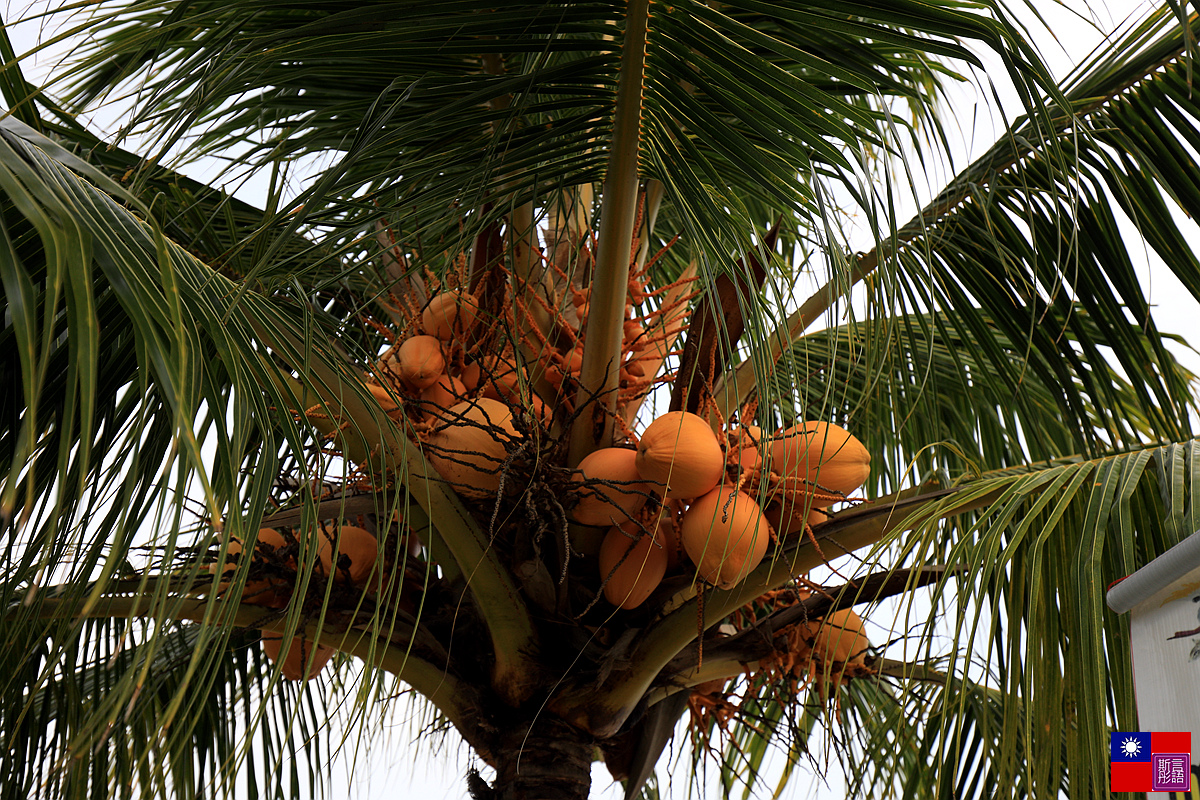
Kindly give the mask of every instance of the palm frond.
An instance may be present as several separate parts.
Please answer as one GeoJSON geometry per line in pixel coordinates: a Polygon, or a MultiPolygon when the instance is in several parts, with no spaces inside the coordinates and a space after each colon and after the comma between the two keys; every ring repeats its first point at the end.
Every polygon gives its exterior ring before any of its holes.
{"type": "Polygon", "coordinates": [[[91,620],[50,631],[26,625],[30,639],[6,650],[10,664],[2,694],[5,749],[0,765],[7,797],[88,797],[97,793],[126,798],[145,796],[207,797],[213,786],[237,787],[248,796],[282,796],[317,791],[324,777],[325,738],[307,735],[325,725],[331,707],[338,702],[335,686],[310,684],[293,688],[272,685],[272,669],[258,645],[258,632],[235,632],[226,637],[201,634],[200,626],[185,623],[160,629],[123,620],[91,620]],[[199,663],[205,676],[199,682],[189,675],[199,663]],[[161,723],[168,713],[175,719],[168,728],[161,723]],[[170,714],[182,698],[178,714],[170,714]],[[129,674],[140,676],[132,685],[129,674]]]}
{"type": "MultiPolygon", "coordinates": [[[[878,329],[885,317],[938,311],[945,336],[987,343],[991,325],[1028,354],[1019,364],[1002,367],[1007,358],[998,350],[978,354],[999,366],[998,380],[1012,389],[1030,373],[1038,383],[1063,386],[1064,427],[1080,436],[1075,449],[1095,454],[1108,445],[1133,446],[1140,438],[1120,419],[1149,417],[1167,439],[1185,438],[1189,434],[1187,377],[1167,366],[1172,362],[1132,263],[1137,244],[1121,228],[1125,214],[1189,291],[1198,296],[1198,261],[1185,244],[1180,225],[1168,210],[1168,201],[1194,216],[1195,160],[1180,149],[1197,128],[1200,110],[1182,85],[1189,68],[1183,55],[1189,36],[1171,26],[1173,18],[1165,8],[1106,51],[1106,55],[1066,86],[1069,105],[1057,107],[1050,122],[1038,117],[1018,121],[986,154],[965,169],[913,220],[881,240],[873,251],[851,261],[827,249],[823,269],[831,278],[772,335],[772,348],[784,349],[831,309],[846,315],[851,288],[868,276],[871,324],[878,329]],[[1109,359],[1120,366],[1135,394],[1127,399],[1114,395],[1106,378],[1092,373],[1109,359]]],[[[765,372],[765,351],[746,361],[717,394],[730,414],[765,372]]],[[[788,378],[803,381],[808,364],[788,378]]]]}
{"type": "MultiPolygon", "coordinates": [[[[137,104],[127,128],[155,130],[164,151],[185,142],[188,158],[209,152],[249,151],[238,163],[266,163],[336,153],[336,161],[301,199],[306,222],[351,227],[333,235],[346,242],[364,218],[389,213],[407,238],[460,240],[444,221],[449,208],[509,207],[503,198],[598,180],[605,155],[597,143],[607,142],[624,7],[599,3],[570,7],[382,2],[339,6],[338,10],[267,3],[192,2],[184,10],[143,1],[121,11],[95,10],[91,26],[101,29],[70,79],[70,101],[80,108],[127,93],[137,104]],[[487,58],[500,60],[501,70],[484,69],[487,58]]],[[[946,57],[978,62],[964,39],[1002,52],[1016,82],[1055,92],[1035,57],[993,4],[910,4],[890,7],[747,3],[713,9],[701,3],[652,7],[647,56],[644,171],[667,186],[666,229],[686,231],[711,254],[744,249],[748,220],[769,218],[779,209],[820,216],[809,182],[818,174],[832,175],[856,193],[855,162],[865,141],[886,149],[898,117],[883,110],[890,99],[911,105],[913,116],[937,128],[934,107],[941,79],[955,76],[937,60],[946,57]],[[733,209],[737,222],[710,209],[733,209]]]]}

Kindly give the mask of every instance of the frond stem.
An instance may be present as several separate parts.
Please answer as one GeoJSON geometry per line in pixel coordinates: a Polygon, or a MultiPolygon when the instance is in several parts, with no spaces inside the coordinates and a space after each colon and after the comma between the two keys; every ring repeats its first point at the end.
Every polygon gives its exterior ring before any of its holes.
{"type": "Polygon", "coordinates": [[[629,0],[608,165],[602,193],[600,225],[595,266],[592,277],[588,321],[575,406],[579,410],[571,429],[568,465],[574,466],[593,450],[611,444],[613,434],[633,234],[637,215],[641,121],[649,0],[629,0]]]}

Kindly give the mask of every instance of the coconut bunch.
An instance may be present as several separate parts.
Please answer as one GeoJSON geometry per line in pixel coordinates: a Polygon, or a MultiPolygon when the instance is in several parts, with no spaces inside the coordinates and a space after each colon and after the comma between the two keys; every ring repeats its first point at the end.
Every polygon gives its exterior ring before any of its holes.
{"type": "MultiPolygon", "coordinates": [[[[825,615],[771,629],[772,651],[753,666],[747,665],[746,681],[750,684],[769,684],[782,696],[797,698],[805,687],[812,687],[821,699],[837,699],[836,689],[851,680],[875,675],[871,647],[863,619],[851,609],[841,609],[825,615]]],[[[693,729],[704,738],[715,728],[725,730],[730,720],[742,712],[742,700],[736,695],[741,684],[736,680],[720,679],[699,684],[692,688],[688,699],[693,729]]],[[[801,580],[797,585],[766,593],[732,614],[724,625],[730,636],[746,630],[770,614],[792,607],[817,593],[828,596],[825,589],[801,580]]],[[[759,697],[761,692],[751,690],[744,693],[746,697],[759,697]]]]}
{"type": "MultiPolygon", "coordinates": [[[[811,686],[822,699],[836,698],[836,688],[854,679],[875,675],[875,670],[869,665],[871,644],[865,633],[863,620],[851,609],[842,609],[825,617],[784,627],[773,632],[776,650],[758,663],[757,668],[748,669],[747,682],[773,684],[785,696],[797,697],[803,688],[811,686]]],[[[738,683],[724,678],[699,684],[692,688],[688,698],[692,728],[704,737],[715,727],[725,731],[730,721],[742,712],[742,701],[737,695],[738,683]]],[[[755,697],[759,694],[750,690],[744,696],[755,697]]]]}
{"type": "Polygon", "coordinates": [[[415,425],[438,419],[448,410],[476,392],[481,378],[480,364],[467,362],[467,342],[478,321],[480,310],[476,296],[462,290],[450,289],[434,295],[410,324],[411,333],[393,344],[378,360],[373,369],[372,392],[389,415],[397,417],[402,413],[415,425]],[[403,407],[395,401],[395,397],[404,398],[403,407]]]}
{"type": "Polygon", "coordinates": [[[675,411],[659,416],[646,427],[635,449],[615,447],[597,450],[582,461],[573,475],[573,521],[584,526],[610,526],[601,548],[600,571],[606,599],[622,609],[635,608],[651,595],[673,564],[668,563],[677,541],[700,579],[721,589],[731,589],[743,581],[762,561],[773,538],[791,535],[827,518],[820,506],[847,499],[869,476],[869,456],[862,444],[843,428],[825,422],[806,422],[766,437],[759,428],[745,426],[727,431],[725,449],[707,421],[691,412],[675,411]],[[680,512],[664,527],[664,516],[658,509],[668,502],[680,512]],[[766,497],[765,509],[757,500],[766,497]]]}
{"type": "MultiPolygon", "coordinates": [[[[478,297],[467,290],[465,275],[450,275],[443,287],[422,304],[412,286],[404,297],[391,296],[393,316],[402,321],[403,332],[370,368],[368,387],[387,416],[410,423],[403,428],[422,444],[435,470],[467,500],[484,500],[499,490],[503,465],[529,434],[560,436],[571,415],[582,364],[590,294],[552,261],[544,258],[548,280],[539,288],[527,287],[501,265],[496,266],[503,280],[484,284],[503,294],[484,311],[478,297]]],[[[668,345],[682,327],[690,278],[656,291],[648,288],[646,275],[653,263],[631,269],[626,302],[617,412],[629,417],[651,388],[668,354],[668,345]],[[670,296],[646,314],[640,312],[648,299],[666,290],[670,296]]]]}
{"type": "MultiPolygon", "coordinates": [[[[317,556],[314,575],[334,582],[340,592],[377,594],[386,585],[376,567],[379,560],[379,543],[367,529],[344,524],[333,531],[325,531],[317,556]]],[[[251,554],[248,578],[241,591],[239,602],[282,610],[292,601],[296,577],[296,543],[275,528],[261,528],[251,554]]],[[[311,640],[301,633],[287,642],[279,634],[265,633],[262,639],[263,650],[272,661],[279,661],[287,643],[282,663],[282,673],[288,680],[306,680],[315,677],[333,657],[337,649],[311,640]]],[[[217,591],[225,595],[233,590],[232,575],[239,560],[245,556],[244,543],[232,536],[227,544],[225,568],[217,585],[217,591]]],[[[215,561],[208,566],[213,575],[219,571],[215,561]]],[[[309,593],[324,593],[313,586],[309,593]]]]}

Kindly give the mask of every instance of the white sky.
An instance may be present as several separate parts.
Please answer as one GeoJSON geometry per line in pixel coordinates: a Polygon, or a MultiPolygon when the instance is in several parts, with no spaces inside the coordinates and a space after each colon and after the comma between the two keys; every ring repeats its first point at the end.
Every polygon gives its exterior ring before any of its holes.
{"type": "MultiPolygon", "coordinates": [[[[401,716],[405,707],[400,703],[398,716],[384,725],[391,735],[375,736],[363,743],[371,753],[357,759],[357,770],[349,771],[350,759],[341,759],[332,773],[348,787],[347,795],[364,799],[381,792],[407,791],[411,796],[431,800],[466,797],[464,777],[468,765],[477,764],[464,749],[451,744],[436,754],[427,746],[415,747],[421,754],[413,759],[412,727],[401,716]]],[[[966,84],[952,89],[946,132],[955,142],[955,170],[941,164],[913,172],[929,184],[912,187],[915,195],[896,216],[903,223],[955,172],[993,143],[1002,124],[989,93],[995,87],[1009,109],[1010,118],[1020,112],[1011,89],[1003,80],[1003,69],[991,73],[998,85],[994,87],[966,84]]],[[[1030,32],[1055,74],[1061,78],[1103,41],[1103,35],[1146,4],[1129,0],[1112,0],[1105,5],[1076,2],[1070,7],[1081,10],[1080,14],[1045,0],[1033,3],[1058,34],[1057,42],[1030,22],[1030,32]]],[[[1173,275],[1149,252],[1138,268],[1161,330],[1172,333],[1192,334],[1199,310],[1173,275]]],[[[787,798],[846,797],[840,780],[830,774],[828,787],[802,763],[783,796],[787,798]]],[[[9,30],[19,55],[47,37],[36,19],[9,30]]],[[[40,0],[34,3],[18,0],[6,4],[5,23],[32,16],[42,9],[61,4],[40,0]]],[[[28,76],[36,82],[51,70],[66,45],[41,54],[25,66],[28,76]]],[[[686,755],[668,771],[677,774],[664,797],[685,798],[691,767],[686,755]]],[[[612,785],[605,769],[597,763],[594,769],[593,798],[621,798],[619,787],[612,785]]],[[[190,166],[183,170],[201,180],[210,180],[220,167],[214,163],[190,166]]],[[[256,205],[265,192],[264,184],[252,182],[237,193],[256,205]]],[[[879,642],[887,637],[886,613],[874,615],[872,638],[879,642]]],[[[1200,373],[1200,356],[1174,348],[1186,365],[1200,373]]],[[[92,121],[98,133],[111,123],[112,114],[92,121]]],[[[717,797],[719,791],[710,784],[702,796],[717,797]]],[[[775,779],[769,776],[762,787],[769,794],[775,779]]],[[[659,763],[660,776],[666,779],[666,765],[659,763]]],[[[1130,241],[1138,237],[1132,226],[1128,226],[1130,241]]],[[[354,742],[346,744],[352,755],[354,742]]]]}

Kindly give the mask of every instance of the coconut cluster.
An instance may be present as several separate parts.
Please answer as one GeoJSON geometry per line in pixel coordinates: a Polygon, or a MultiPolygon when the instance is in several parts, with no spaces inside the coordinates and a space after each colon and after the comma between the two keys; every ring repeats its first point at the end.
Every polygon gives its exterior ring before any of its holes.
{"type": "MultiPolygon", "coordinates": [[[[481,499],[494,495],[500,484],[503,464],[519,438],[533,429],[550,430],[557,414],[570,414],[583,361],[584,329],[588,318],[589,290],[576,288],[555,307],[548,335],[501,346],[504,337],[495,333],[519,331],[521,318],[530,316],[530,308],[505,308],[499,318],[485,318],[476,296],[462,289],[449,288],[434,295],[418,312],[410,311],[409,332],[378,358],[368,379],[371,392],[384,411],[394,419],[407,419],[407,429],[424,442],[433,468],[464,497],[481,499]]],[[[653,379],[646,377],[650,345],[655,342],[635,315],[632,299],[626,308],[618,410],[645,393],[653,379]]],[[[629,281],[631,297],[646,299],[645,285],[636,275],[629,281]]]]}
{"type": "Polygon", "coordinates": [[[869,477],[870,457],[862,443],[838,425],[822,422],[804,422],[767,437],[759,428],[746,426],[727,431],[725,448],[703,417],[677,410],[658,417],[647,426],[635,449],[605,448],[592,453],[579,464],[573,476],[573,520],[581,525],[610,526],[601,546],[599,564],[606,600],[623,609],[635,608],[650,596],[671,567],[668,554],[683,549],[700,579],[721,589],[731,589],[743,581],[763,561],[772,540],[823,522],[827,512],[818,507],[849,498],[869,477]],[[663,514],[663,508],[676,509],[677,515],[663,514]]]}
{"type": "MultiPolygon", "coordinates": [[[[376,568],[379,558],[379,546],[375,536],[363,528],[345,525],[325,536],[319,549],[315,574],[339,584],[343,588],[365,591],[381,588],[382,582],[376,568]]],[[[253,551],[249,576],[241,591],[240,602],[276,609],[284,609],[292,599],[296,568],[295,547],[278,529],[262,528],[258,533],[253,551]]],[[[282,675],[289,680],[306,680],[315,677],[338,651],[333,647],[324,645],[298,634],[288,644],[281,665],[282,675]]],[[[234,589],[230,578],[237,562],[244,554],[244,543],[232,536],[228,542],[224,573],[217,586],[219,592],[227,594],[234,589]]],[[[286,641],[280,634],[265,633],[262,640],[263,650],[273,662],[278,662],[286,641]]],[[[209,568],[214,575],[218,572],[218,565],[214,562],[209,568]]]]}
{"type": "MultiPolygon", "coordinates": [[[[821,698],[835,697],[837,687],[853,679],[871,675],[875,672],[871,664],[872,648],[863,619],[851,609],[842,609],[829,614],[776,628],[773,632],[774,649],[755,666],[748,665],[751,681],[761,680],[775,684],[783,695],[798,696],[801,685],[813,685],[821,698]]],[[[735,683],[726,678],[702,683],[693,687],[688,699],[696,729],[703,735],[714,723],[723,730],[728,720],[741,712],[740,702],[733,694],[735,683]]],[[[731,616],[730,631],[743,630],[761,621],[762,616],[795,604],[813,593],[802,585],[767,593],[731,616]]]]}
{"type": "Polygon", "coordinates": [[[470,369],[463,357],[463,342],[476,324],[480,307],[474,295],[461,291],[445,291],[434,296],[421,312],[415,331],[396,343],[380,356],[374,368],[373,393],[391,415],[405,414],[415,424],[438,416],[464,399],[478,388],[480,373],[478,365],[470,369]],[[396,398],[403,398],[408,401],[401,407],[396,398]]]}

